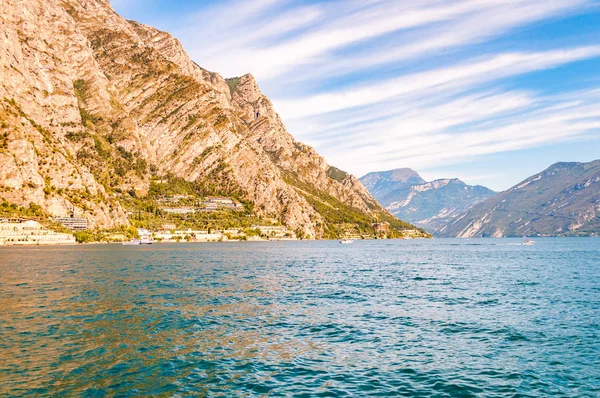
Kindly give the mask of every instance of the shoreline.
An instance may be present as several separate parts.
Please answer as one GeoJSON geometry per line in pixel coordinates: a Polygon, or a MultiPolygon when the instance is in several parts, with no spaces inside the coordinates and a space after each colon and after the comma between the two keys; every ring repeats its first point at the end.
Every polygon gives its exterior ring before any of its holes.
{"type": "MultiPolygon", "coordinates": [[[[182,241],[178,242],[174,241],[154,241],[151,245],[143,244],[133,246],[143,246],[177,244],[192,244],[197,243],[201,244],[220,243],[237,243],[282,242],[298,242],[309,241],[313,242],[322,241],[339,241],[339,239],[253,239],[249,240],[237,240],[215,241],[182,241]]],[[[29,247],[33,246],[44,247],[66,247],[96,245],[123,245],[122,242],[87,242],[83,243],[71,242],[41,242],[8,242],[0,241],[0,249],[11,247],[29,247]]],[[[492,240],[515,239],[521,239],[520,237],[480,238],[424,238],[419,237],[415,238],[403,238],[379,239],[371,238],[355,239],[355,241],[391,241],[414,240],[429,240],[452,239],[464,241],[475,240],[492,240]]],[[[550,238],[599,238],[600,236],[546,236],[542,237],[534,237],[543,239],[550,238]]]]}
{"type": "MultiPolygon", "coordinates": [[[[183,240],[178,242],[176,241],[153,241],[151,245],[146,244],[134,245],[132,246],[146,246],[168,244],[189,244],[198,243],[202,244],[219,243],[242,243],[287,242],[295,242],[310,241],[314,242],[321,241],[339,241],[339,239],[252,239],[248,240],[236,240],[214,241],[187,241],[183,240]]],[[[0,241],[0,247],[9,247],[16,246],[20,247],[27,246],[76,246],[99,245],[123,245],[123,242],[119,241],[111,242],[94,242],[76,243],[67,242],[63,243],[53,242],[42,243],[32,242],[5,243],[0,241]]],[[[386,240],[390,241],[410,240],[421,239],[434,239],[432,238],[397,238],[385,239],[364,238],[354,240],[357,241],[365,240],[374,241],[386,240]]]]}

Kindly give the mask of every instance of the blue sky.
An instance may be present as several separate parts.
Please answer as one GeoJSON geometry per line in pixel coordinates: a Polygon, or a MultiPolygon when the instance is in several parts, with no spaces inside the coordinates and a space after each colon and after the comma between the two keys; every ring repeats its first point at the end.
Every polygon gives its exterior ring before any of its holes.
{"type": "Polygon", "coordinates": [[[169,32],[179,38],[190,55],[199,65],[229,78],[252,72],[295,138],[314,146],[332,164],[359,176],[371,171],[408,167],[418,170],[425,179],[457,177],[471,184],[482,184],[501,191],[558,161],[589,161],[600,157],[600,0],[346,0],[342,1],[252,0],[217,1],[113,0],[113,7],[124,16],[169,32]]]}

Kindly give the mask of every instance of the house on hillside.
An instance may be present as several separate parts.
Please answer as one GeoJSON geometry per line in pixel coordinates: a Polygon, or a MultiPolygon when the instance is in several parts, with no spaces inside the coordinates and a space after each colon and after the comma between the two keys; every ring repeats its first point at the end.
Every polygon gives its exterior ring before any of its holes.
{"type": "Polygon", "coordinates": [[[55,217],[53,220],[61,224],[67,228],[73,231],[88,231],[88,224],[86,218],[70,217],[55,217]]]}
{"type": "Polygon", "coordinates": [[[378,234],[379,233],[383,233],[385,234],[389,233],[390,229],[390,224],[386,222],[376,222],[378,223],[373,223],[372,226],[378,234]]]}

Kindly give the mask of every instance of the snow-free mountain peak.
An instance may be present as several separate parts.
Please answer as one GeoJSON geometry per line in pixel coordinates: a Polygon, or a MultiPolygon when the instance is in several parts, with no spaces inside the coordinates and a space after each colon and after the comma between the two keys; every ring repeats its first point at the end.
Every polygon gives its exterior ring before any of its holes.
{"type": "Polygon", "coordinates": [[[471,186],[456,178],[440,179],[428,182],[421,178],[419,174],[408,167],[394,170],[369,173],[360,179],[373,196],[387,209],[395,215],[414,223],[433,233],[451,221],[458,215],[481,201],[495,194],[495,192],[483,186],[471,186]]]}

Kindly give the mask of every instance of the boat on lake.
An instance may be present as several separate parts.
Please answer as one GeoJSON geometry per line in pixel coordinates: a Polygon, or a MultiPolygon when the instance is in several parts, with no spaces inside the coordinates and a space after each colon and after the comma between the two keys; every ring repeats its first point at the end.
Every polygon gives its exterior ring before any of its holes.
{"type": "Polygon", "coordinates": [[[122,244],[125,245],[138,245],[153,244],[153,240],[151,236],[142,236],[142,238],[140,239],[132,239],[128,241],[123,241],[122,244]]]}
{"type": "Polygon", "coordinates": [[[354,242],[354,240],[348,239],[344,239],[340,240],[340,243],[343,244],[350,244],[354,242]]]}
{"type": "Polygon", "coordinates": [[[529,239],[526,236],[524,239],[524,243],[522,244],[527,245],[534,245],[535,243],[534,241],[529,239]]]}

